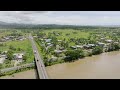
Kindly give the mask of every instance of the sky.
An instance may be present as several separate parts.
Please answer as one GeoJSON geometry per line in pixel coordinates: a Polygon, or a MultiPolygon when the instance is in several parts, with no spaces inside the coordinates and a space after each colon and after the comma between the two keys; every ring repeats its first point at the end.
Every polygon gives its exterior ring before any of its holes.
{"type": "Polygon", "coordinates": [[[17,23],[34,24],[54,24],[71,25],[120,25],[120,11],[0,11],[0,21],[11,23],[17,23]]]}

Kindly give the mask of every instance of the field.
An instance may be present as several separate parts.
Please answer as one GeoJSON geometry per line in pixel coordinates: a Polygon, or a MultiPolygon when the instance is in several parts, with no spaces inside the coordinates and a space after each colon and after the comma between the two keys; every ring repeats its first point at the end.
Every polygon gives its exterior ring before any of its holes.
{"type": "Polygon", "coordinates": [[[83,32],[79,30],[68,29],[60,30],[62,29],[58,29],[54,30],[45,30],[44,33],[46,33],[48,36],[48,33],[53,32],[57,32],[55,31],[60,32],[62,33],[62,37],[61,35],[56,38],[61,39],[67,38],[65,39],[67,40],[72,37],[73,38],[87,38],[89,36],[89,32],[83,32]],[[67,37],[66,34],[69,34],[67,37]],[[75,32],[77,33],[74,33],[75,32]]]}

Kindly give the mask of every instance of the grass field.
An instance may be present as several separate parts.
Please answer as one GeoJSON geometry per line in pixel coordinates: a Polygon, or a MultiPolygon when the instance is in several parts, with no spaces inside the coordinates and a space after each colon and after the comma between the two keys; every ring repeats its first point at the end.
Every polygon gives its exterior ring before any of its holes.
{"type": "Polygon", "coordinates": [[[53,31],[58,32],[62,32],[62,37],[61,35],[56,37],[59,39],[64,39],[64,37],[67,41],[69,38],[87,38],[89,36],[89,32],[83,32],[78,30],[68,29],[60,30],[62,29],[55,29],[57,30],[53,29],[55,30],[47,30],[43,31],[48,35],[48,33],[55,32],[53,31]],[[66,35],[66,34],[71,34],[67,36],[66,35]],[[75,32],[76,32],[76,34],[72,33],[75,32]]]}

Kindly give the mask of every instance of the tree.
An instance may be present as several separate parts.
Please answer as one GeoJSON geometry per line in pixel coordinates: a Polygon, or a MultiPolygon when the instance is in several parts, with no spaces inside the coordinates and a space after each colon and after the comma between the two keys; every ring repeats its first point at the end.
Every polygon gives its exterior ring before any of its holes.
{"type": "Polygon", "coordinates": [[[101,54],[103,52],[103,48],[99,46],[95,46],[97,47],[93,48],[92,53],[94,55],[101,54]]]}
{"type": "Polygon", "coordinates": [[[16,50],[16,48],[11,45],[10,44],[9,49],[14,50],[16,50]]]}
{"type": "Polygon", "coordinates": [[[118,44],[114,44],[114,50],[119,50],[120,49],[120,45],[118,44]]]}
{"type": "Polygon", "coordinates": [[[26,63],[27,58],[27,55],[25,55],[27,54],[23,55],[23,59],[26,63]]]}
{"type": "Polygon", "coordinates": [[[8,60],[12,60],[13,58],[13,53],[10,49],[7,53],[7,56],[8,60]]]}
{"type": "Polygon", "coordinates": [[[84,56],[84,52],[81,50],[68,50],[70,51],[66,51],[65,54],[67,56],[65,60],[67,61],[71,61],[75,60],[79,58],[83,58],[84,56]]]}
{"type": "Polygon", "coordinates": [[[19,51],[23,50],[19,47],[18,50],[19,51]]]}

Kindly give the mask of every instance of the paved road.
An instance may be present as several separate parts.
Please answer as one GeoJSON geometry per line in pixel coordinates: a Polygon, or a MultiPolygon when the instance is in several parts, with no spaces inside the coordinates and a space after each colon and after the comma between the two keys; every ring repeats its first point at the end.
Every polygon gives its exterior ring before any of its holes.
{"type": "Polygon", "coordinates": [[[6,72],[13,71],[11,70],[16,70],[28,67],[30,67],[34,66],[34,63],[29,63],[31,64],[26,64],[19,66],[17,66],[9,68],[1,69],[1,73],[6,72]]]}
{"type": "Polygon", "coordinates": [[[31,34],[30,33],[29,38],[32,44],[32,46],[34,53],[36,63],[38,74],[40,79],[48,79],[48,77],[47,73],[45,69],[45,66],[41,57],[38,51],[37,47],[33,38],[31,34]]]}

